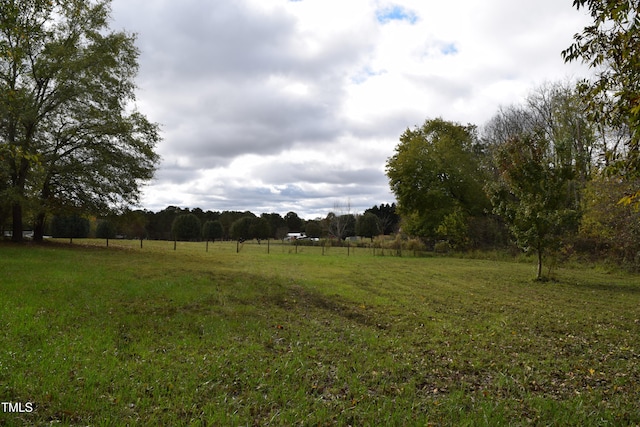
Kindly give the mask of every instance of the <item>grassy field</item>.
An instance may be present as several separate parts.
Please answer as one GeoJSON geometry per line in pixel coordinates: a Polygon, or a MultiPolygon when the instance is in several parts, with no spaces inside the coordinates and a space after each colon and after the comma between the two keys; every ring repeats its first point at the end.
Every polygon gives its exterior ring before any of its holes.
{"type": "Polygon", "coordinates": [[[203,244],[166,242],[121,242],[77,241],[71,246],[51,242],[42,246],[0,244],[0,401],[33,405],[33,412],[0,412],[0,425],[346,425],[490,425],[640,425],[640,277],[595,268],[558,269],[555,282],[534,282],[534,264],[435,257],[372,256],[365,248],[350,253],[333,247],[322,256],[320,249],[273,246],[244,245],[237,254],[235,244],[214,243],[206,253],[203,244]]]}

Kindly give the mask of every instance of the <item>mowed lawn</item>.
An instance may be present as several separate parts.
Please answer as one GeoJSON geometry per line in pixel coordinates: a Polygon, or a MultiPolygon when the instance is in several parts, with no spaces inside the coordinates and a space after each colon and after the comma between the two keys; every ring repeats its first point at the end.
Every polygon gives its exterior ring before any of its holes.
{"type": "Polygon", "coordinates": [[[0,412],[0,425],[354,425],[475,425],[640,425],[640,276],[591,267],[557,270],[555,281],[534,282],[535,264],[439,257],[375,256],[363,248],[350,253],[333,247],[323,255],[317,248],[270,246],[244,245],[237,254],[235,244],[214,243],[205,253],[204,243],[179,243],[175,252],[172,242],[130,242],[128,248],[104,245],[104,241],[76,241],[72,246],[52,242],[41,246],[0,244],[0,401],[33,405],[33,412],[0,412]]]}

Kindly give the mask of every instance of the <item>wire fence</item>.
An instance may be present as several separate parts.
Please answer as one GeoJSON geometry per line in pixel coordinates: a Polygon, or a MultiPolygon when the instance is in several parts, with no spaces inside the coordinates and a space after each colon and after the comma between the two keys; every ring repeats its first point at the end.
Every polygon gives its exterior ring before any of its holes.
{"type": "Polygon", "coordinates": [[[225,253],[278,254],[305,255],[338,256],[371,256],[420,257],[431,256],[433,252],[403,247],[399,244],[394,247],[386,247],[362,240],[356,242],[320,241],[289,241],[274,240],[228,241],[211,241],[191,242],[156,240],[104,239],[61,239],[49,239],[58,243],[85,246],[143,250],[187,252],[225,253]]]}

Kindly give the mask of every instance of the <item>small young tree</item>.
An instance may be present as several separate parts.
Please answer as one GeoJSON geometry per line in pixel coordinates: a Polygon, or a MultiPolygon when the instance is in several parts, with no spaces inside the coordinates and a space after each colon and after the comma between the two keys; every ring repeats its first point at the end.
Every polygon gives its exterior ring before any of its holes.
{"type": "Polygon", "coordinates": [[[109,239],[115,238],[116,234],[116,230],[115,225],[111,222],[107,220],[102,220],[97,224],[96,231],[96,238],[106,239],[107,247],[109,239]]]}
{"type": "Polygon", "coordinates": [[[195,214],[185,214],[177,217],[172,224],[172,233],[175,240],[192,241],[199,240],[201,236],[201,226],[200,221],[195,214]]]}
{"type": "Polygon", "coordinates": [[[268,239],[271,235],[271,230],[270,225],[267,219],[263,218],[253,218],[250,229],[250,234],[251,238],[257,238],[259,243],[261,239],[268,239]]]}
{"type": "Polygon", "coordinates": [[[538,260],[537,279],[541,279],[543,258],[547,252],[557,247],[560,242],[560,238],[573,228],[577,228],[578,212],[572,202],[572,194],[567,190],[572,177],[571,169],[555,162],[549,141],[539,135],[525,135],[510,140],[496,149],[496,161],[500,174],[499,179],[494,183],[489,184],[488,189],[492,197],[495,212],[503,217],[509,226],[519,245],[523,250],[535,252],[538,260]]]}
{"type": "Polygon", "coordinates": [[[230,233],[232,238],[236,240],[246,240],[252,238],[251,229],[254,217],[245,216],[235,221],[231,226],[230,233]]]}
{"type": "Polygon", "coordinates": [[[217,239],[222,239],[224,231],[222,225],[219,221],[206,221],[203,226],[202,231],[202,237],[207,241],[212,240],[210,241],[214,241],[217,239]]]}
{"type": "Polygon", "coordinates": [[[98,238],[111,239],[115,238],[116,234],[116,229],[113,223],[107,220],[102,220],[97,224],[96,231],[96,237],[98,238]]]}

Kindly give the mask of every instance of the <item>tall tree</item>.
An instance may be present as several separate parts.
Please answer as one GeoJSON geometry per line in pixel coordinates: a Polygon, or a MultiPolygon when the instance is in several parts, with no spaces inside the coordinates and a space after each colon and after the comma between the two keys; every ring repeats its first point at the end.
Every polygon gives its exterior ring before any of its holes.
{"type": "Polygon", "coordinates": [[[134,35],[109,30],[110,0],[0,0],[0,160],[5,177],[0,186],[2,199],[12,210],[14,240],[21,240],[24,209],[31,208],[37,216],[34,238],[41,239],[46,214],[68,208],[99,211],[118,205],[138,202],[141,182],[151,178],[158,160],[154,148],[159,139],[158,127],[130,106],[135,97],[133,80],[137,72],[137,52],[134,35]]]}
{"type": "MultiPolygon", "coordinates": [[[[624,157],[613,159],[609,162],[615,172],[627,176],[640,176],[640,80],[637,73],[640,68],[640,2],[633,0],[574,0],[572,5],[579,10],[583,8],[588,9],[594,22],[574,36],[574,43],[561,53],[566,62],[580,60],[596,70],[595,79],[583,81],[581,86],[583,95],[588,99],[591,114],[596,122],[603,122],[615,128],[628,128],[630,132],[624,157]]],[[[640,203],[640,190],[636,189],[635,195],[626,197],[627,202],[633,199],[640,203]]]]}
{"type": "Polygon", "coordinates": [[[401,137],[395,153],[387,162],[387,172],[392,190],[398,202],[398,211],[405,220],[406,230],[411,234],[427,239],[435,239],[439,227],[447,216],[459,210],[468,216],[481,215],[489,206],[489,202],[483,191],[484,175],[478,159],[479,155],[475,125],[464,126],[441,119],[433,119],[414,129],[407,129],[401,137]]]}

